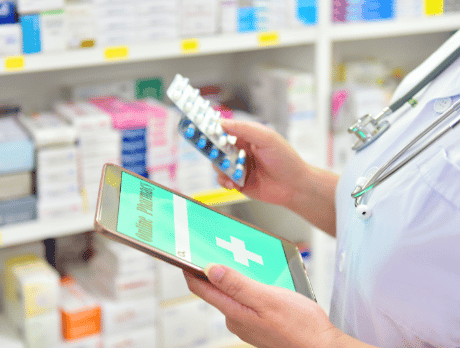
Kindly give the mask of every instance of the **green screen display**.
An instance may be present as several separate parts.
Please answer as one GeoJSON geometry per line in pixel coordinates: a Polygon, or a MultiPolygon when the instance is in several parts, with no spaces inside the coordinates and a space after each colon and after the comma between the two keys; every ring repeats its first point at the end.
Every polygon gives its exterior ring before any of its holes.
{"type": "Polygon", "coordinates": [[[281,241],[273,237],[181,197],[122,171],[120,199],[117,230],[121,233],[203,268],[209,263],[214,263],[226,265],[253,279],[266,284],[278,286],[295,291],[293,282],[281,241]]]}

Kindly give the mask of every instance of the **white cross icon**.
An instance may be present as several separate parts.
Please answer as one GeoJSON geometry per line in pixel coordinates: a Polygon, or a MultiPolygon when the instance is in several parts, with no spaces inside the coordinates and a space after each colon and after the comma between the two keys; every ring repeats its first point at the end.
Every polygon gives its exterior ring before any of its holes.
{"type": "Polygon", "coordinates": [[[244,265],[249,266],[248,260],[251,260],[260,264],[263,265],[263,260],[261,256],[247,250],[246,249],[244,241],[238,239],[234,237],[230,236],[231,242],[228,242],[217,237],[216,236],[216,241],[217,245],[229,251],[233,252],[235,261],[244,265]]]}

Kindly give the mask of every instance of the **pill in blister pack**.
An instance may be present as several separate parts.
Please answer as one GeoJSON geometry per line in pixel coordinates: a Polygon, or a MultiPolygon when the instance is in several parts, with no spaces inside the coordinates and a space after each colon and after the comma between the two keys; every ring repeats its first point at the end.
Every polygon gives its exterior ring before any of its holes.
{"type": "Polygon", "coordinates": [[[211,107],[210,101],[202,98],[199,93],[199,90],[192,87],[189,83],[189,79],[177,74],[167,91],[167,95],[184,114],[179,124],[179,131],[184,137],[190,143],[211,161],[218,168],[236,183],[240,186],[244,186],[246,174],[246,152],[236,147],[237,137],[226,134],[220,125],[221,113],[211,107]]]}

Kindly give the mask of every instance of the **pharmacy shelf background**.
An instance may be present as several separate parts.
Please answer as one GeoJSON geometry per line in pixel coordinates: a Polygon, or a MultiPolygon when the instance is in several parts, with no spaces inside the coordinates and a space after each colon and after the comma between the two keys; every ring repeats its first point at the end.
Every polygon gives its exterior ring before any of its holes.
{"type": "MultiPolygon", "coordinates": [[[[61,86],[114,81],[147,76],[164,76],[166,86],[170,83],[175,73],[180,73],[196,83],[203,81],[228,81],[248,85],[250,67],[256,63],[273,64],[315,72],[317,111],[321,131],[316,140],[318,156],[315,164],[321,167],[327,167],[327,136],[329,131],[330,99],[332,87],[331,72],[335,64],[345,58],[369,56],[388,59],[410,70],[448,38],[450,32],[459,29],[460,14],[451,14],[422,18],[360,23],[330,23],[331,10],[329,1],[319,2],[319,20],[317,25],[300,29],[284,29],[264,33],[230,34],[196,38],[174,39],[143,44],[75,50],[67,52],[39,54],[4,58],[0,66],[0,91],[3,101],[21,102],[28,111],[43,110],[60,97],[61,86]]],[[[235,204],[235,211],[251,222],[262,227],[269,226],[271,231],[292,240],[308,239],[314,251],[314,272],[317,276],[315,288],[320,302],[324,307],[328,306],[330,263],[333,248],[329,237],[301,221],[296,221],[295,226],[286,232],[282,225],[292,224],[292,215],[282,209],[254,202],[235,204]]],[[[0,246],[4,247],[31,241],[83,232],[93,228],[93,213],[45,223],[38,221],[0,228],[0,246]]]]}

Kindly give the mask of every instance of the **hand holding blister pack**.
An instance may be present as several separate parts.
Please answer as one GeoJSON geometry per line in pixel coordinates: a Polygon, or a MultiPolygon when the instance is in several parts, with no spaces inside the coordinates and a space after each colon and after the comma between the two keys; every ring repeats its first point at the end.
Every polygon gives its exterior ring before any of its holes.
{"type": "Polygon", "coordinates": [[[189,83],[189,79],[177,74],[167,91],[167,95],[184,114],[179,123],[179,133],[190,143],[209,159],[218,168],[240,187],[244,186],[246,174],[246,154],[244,150],[239,150],[235,145],[238,138],[225,133],[220,123],[221,113],[211,107],[210,101],[202,98],[199,94],[199,90],[192,87],[189,83]]]}

